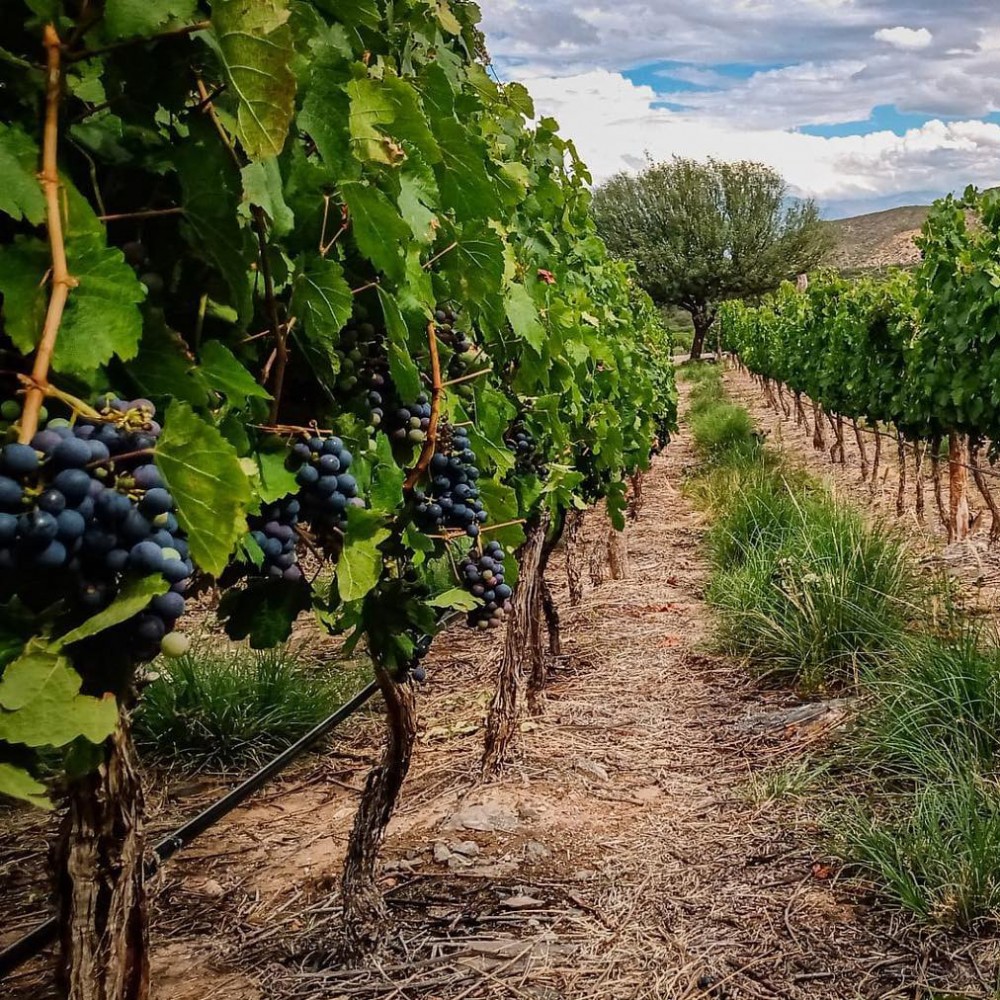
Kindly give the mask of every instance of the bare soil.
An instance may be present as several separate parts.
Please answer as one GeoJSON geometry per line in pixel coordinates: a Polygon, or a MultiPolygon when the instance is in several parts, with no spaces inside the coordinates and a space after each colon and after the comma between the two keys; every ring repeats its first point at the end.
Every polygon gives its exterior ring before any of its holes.
{"type": "MultiPolygon", "coordinates": [[[[556,665],[543,712],[523,721],[516,762],[497,783],[479,783],[478,766],[496,651],[490,638],[457,630],[437,644],[420,700],[421,730],[418,753],[386,843],[382,884],[397,926],[385,953],[363,970],[345,970],[331,958],[339,921],[337,887],[347,833],[366,771],[378,752],[379,720],[374,713],[353,721],[287,779],[272,786],[171,861],[153,883],[155,1000],[338,1000],[342,998],[622,998],[784,998],[816,1000],[925,997],[932,986],[962,997],[988,997],[983,943],[919,932],[838,871],[821,847],[822,796],[781,801],[768,795],[768,775],[793,763],[823,738],[838,705],[806,707],[791,691],[762,689],[737,665],[707,652],[712,620],[702,598],[708,568],[699,547],[704,525],[681,489],[696,460],[683,432],[647,477],[641,514],[628,533],[629,578],[593,584],[577,608],[568,607],[563,565],[554,559],[552,580],[562,611],[565,655],[556,665]]],[[[44,856],[36,832],[12,822],[0,854],[4,944],[45,911],[44,856]]],[[[151,775],[153,826],[165,829],[218,792],[218,782],[151,775]]],[[[10,1000],[42,1000],[51,995],[47,958],[24,969],[3,994],[10,1000]]],[[[605,521],[595,513],[586,530],[597,579],[604,562],[605,521]]]]}

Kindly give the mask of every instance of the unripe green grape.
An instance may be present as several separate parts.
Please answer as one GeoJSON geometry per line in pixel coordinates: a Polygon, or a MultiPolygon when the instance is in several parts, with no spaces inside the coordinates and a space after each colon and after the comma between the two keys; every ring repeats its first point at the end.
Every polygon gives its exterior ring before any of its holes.
{"type": "Polygon", "coordinates": [[[191,643],[189,637],[181,633],[173,632],[164,636],[161,642],[161,651],[164,656],[168,658],[177,658],[183,656],[189,651],[191,643]]]}
{"type": "Polygon", "coordinates": [[[0,407],[0,417],[8,421],[15,421],[19,418],[21,411],[20,404],[14,400],[6,400],[0,407]]]}

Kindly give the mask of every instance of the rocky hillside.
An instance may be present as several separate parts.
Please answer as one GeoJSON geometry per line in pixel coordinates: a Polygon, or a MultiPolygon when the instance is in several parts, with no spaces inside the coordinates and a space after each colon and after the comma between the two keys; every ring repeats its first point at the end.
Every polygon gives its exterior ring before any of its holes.
{"type": "Polygon", "coordinates": [[[919,262],[919,253],[913,241],[927,217],[929,209],[925,206],[908,206],[827,223],[835,232],[836,243],[829,263],[840,270],[849,272],[875,270],[891,266],[907,267],[919,262]]]}

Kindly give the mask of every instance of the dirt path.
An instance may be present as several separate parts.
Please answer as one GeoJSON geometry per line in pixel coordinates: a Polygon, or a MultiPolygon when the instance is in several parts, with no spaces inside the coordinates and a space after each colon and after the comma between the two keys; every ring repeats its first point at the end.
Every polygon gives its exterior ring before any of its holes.
{"type": "MultiPolygon", "coordinates": [[[[233,816],[172,862],[159,878],[154,937],[156,1000],[333,1000],[337,998],[656,998],[809,998],[813,1000],[915,996],[914,984],[947,970],[933,948],[889,926],[836,885],[815,846],[816,801],[790,806],[766,798],[765,769],[793,761],[809,730],[786,724],[798,701],[787,692],[761,692],[734,666],[702,652],[711,621],[701,598],[707,569],[698,548],[703,525],[679,487],[694,457],[683,433],[648,476],[641,519],[629,529],[630,579],[591,587],[579,608],[568,608],[562,567],[553,568],[563,614],[565,659],[550,690],[544,714],[524,723],[517,762],[497,784],[476,784],[482,717],[491,684],[489,643],[461,630],[436,654],[422,701],[419,751],[386,844],[384,885],[398,928],[389,956],[372,969],[353,973],[331,967],[323,956],[337,920],[336,884],[358,790],[373,752],[377,723],[372,717],[344,733],[325,755],[233,816]]],[[[37,981],[11,1000],[41,1000],[37,981]]],[[[590,540],[602,531],[600,519],[590,519],[590,540]]]]}

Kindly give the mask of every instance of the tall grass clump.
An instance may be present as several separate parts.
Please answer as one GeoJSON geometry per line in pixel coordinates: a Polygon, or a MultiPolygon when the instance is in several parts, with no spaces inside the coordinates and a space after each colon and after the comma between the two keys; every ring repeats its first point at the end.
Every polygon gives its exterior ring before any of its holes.
{"type": "Polygon", "coordinates": [[[197,649],[178,659],[158,662],[159,675],[145,692],[135,719],[135,739],[146,757],[162,763],[216,771],[237,771],[254,767],[298,740],[362,687],[368,678],[355,670],[332,672],[303,664],[286,647],[260,652],[241,648],[197,649]]]}

